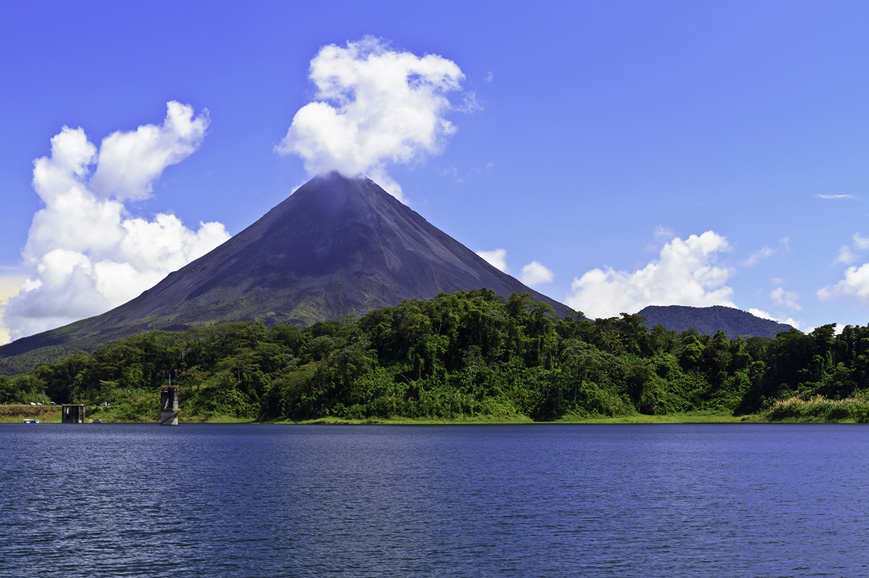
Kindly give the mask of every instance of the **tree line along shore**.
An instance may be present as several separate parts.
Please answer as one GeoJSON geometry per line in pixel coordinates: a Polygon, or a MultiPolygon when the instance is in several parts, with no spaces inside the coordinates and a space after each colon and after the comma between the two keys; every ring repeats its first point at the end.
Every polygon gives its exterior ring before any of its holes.
{"type": "MultiPolygon", "coordinates": [[[[762,421],[869,422],[869,327],[846,326],[838,335],[830,323],[805,334],[793,329],[772,339],[759,337],[729,339],[723,332],[704,336],[694,330],[670,331],[659,325],[648,329],[638,314],[589,321],[580,312],[559,319],[549,306],[521,293],[503,299],[487,289],[440,295],[427,301],[407,301],[354,318],[321,322],[302,328],[283,324],[268,328],[260,322],[231,322],[177,332],[148,332],[108,344],[91,353],[78,352],[12,376],[0,376],[0,404],[81,403],[88,405],[88,416],[107,422],[154,422],[159,413],[159,387],[171,384],[179,388],[182,422],[450,423],[597,422],[762,421]]],[[[0,406],[0,421],[18,421],[13,406],[0,406]]]]}

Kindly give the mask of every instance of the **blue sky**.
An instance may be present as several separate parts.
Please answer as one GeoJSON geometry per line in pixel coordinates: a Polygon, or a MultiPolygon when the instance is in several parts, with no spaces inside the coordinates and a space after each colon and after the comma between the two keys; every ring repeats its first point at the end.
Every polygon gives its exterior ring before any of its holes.
{"type": "Polygon", "coordinates": [[[64,248],[64,210],[49,207],[34,189],[34,160],[52,156],[52,139],[63,132],[92,145],[88,180],[100,162],[109,176],[90,181],[95,195],[118,210],[126,231],[162,231],[167,247],[146,257],[175,269],[209,245],[248,226],[310,177],[301,157],[277,153],[298,110],[321,98],[309,75],[312,60],[328,44],[344,49],[373,35],[383,51],[437,56],[461,69],[460,88],[442,92],[452,105],[437,112],[456,130],[441,135],[439,149],[419,152],[409,164],[385,164],[382,168],[401,189],[403,199],[429,221],[475,251],[504,250],[507,272],[521,278],[524,266],[536,261],[535,288],[594,317],[634,311],[649,303],[727,304],[797,323],[804,330],[827,323],[866,325],[869,311],[869,99],[869,5],[864,2],[546,2],[537,4],[502,2],[299,2],[35,2],[5,5],[0,32],[0,309],[17,310],[4,318],[0,341],[99,311],[86,296],[100,281],[54,279],[64,291],[47,292],[50,248],[62,269],[82,253],[91,274],[100,258],[115,272],[105,307],[133,289],[113,285],[133,276],[142,284],[164,269],[136,269],[141,253],[85,246],[105,242],[99,226],[86,224],[89,237],[64,248]],[[194,128],[172,141],[177,155],[144,176],[140,189],[108,190],[121,169],[110,167],[104,138],[150,126],[166,140],[169,102],[186,106],[178,118],[194,128]],[[46,293],[9,299],[27,279],[46,293]],[[175,238],[186,247],[169,256],[175,238]]]}

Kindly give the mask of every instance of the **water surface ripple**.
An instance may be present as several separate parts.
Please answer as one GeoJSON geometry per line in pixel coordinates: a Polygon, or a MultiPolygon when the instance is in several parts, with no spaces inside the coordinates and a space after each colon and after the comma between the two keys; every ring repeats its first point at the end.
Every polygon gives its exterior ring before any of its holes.
{"type": "Polygon", "coordinates": [[[869,520],[865,500],[869,474],[869,427],[841,425],[461,426],[361,426],[182,425],[176,428],[142,425],[14,425],[0,425],[0,576],[320,577],[333,575],[382,577],[621,576],[869,576],[869,520]]]}

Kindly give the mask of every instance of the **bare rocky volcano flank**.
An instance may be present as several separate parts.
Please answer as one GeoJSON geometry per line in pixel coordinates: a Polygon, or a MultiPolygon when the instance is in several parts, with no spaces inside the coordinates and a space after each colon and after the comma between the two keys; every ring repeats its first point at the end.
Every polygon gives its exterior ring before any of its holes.
{"type": "Polygon", "coordinates": [[[551,304],[560,316],[570,312],[569,308],[536,292],[496,268],[428,222],[369,179],[349,179],[335,173],[314,178],[248,228],[208,254],[173,273],[135,299],[104,314],[0,347],[0,360],[50,346],[40,357],[53,357],[81,349],[89,349],[112,340],[150,330],[176,330],[226,321],[259,320],[270,326],[280,323],[309,324],[396,304],[405,299],[429,299],[442,292],[487,288],[504,297],[514,292],[529,292],[534,298],[551,304]]]}

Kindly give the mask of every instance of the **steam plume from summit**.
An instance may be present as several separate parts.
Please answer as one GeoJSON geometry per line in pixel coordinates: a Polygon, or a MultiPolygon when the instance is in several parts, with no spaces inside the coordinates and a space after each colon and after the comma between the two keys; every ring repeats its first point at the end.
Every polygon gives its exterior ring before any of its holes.
{"type": "Polygon", "coordinates": [[[295,115],[285,137],[275,149],[282,154],[296,154],[302,157],[307,171],[313,175],[337,171],[351,178],[365,173],[400,199],[400,190],[386,172],[387,165],[412,163],[425,155],[439,152],[446,137],[454,133],[456,127],[444,116],[452,108],[446,93],[460,90],[464,76],[456,63],[437,55],[417,56],[411,53],[391,50],[381,39],[368,36],[342,47],[333,44],[323,47],[310,63],[310,78],[317,87],[316,100],[302,107],[295,115]]]}

